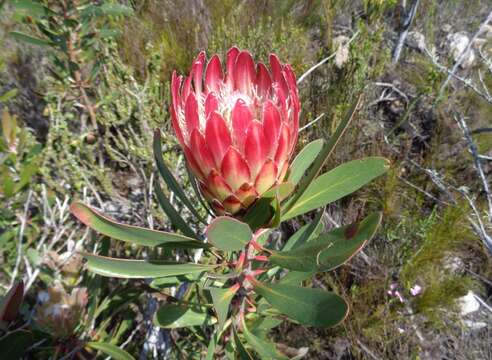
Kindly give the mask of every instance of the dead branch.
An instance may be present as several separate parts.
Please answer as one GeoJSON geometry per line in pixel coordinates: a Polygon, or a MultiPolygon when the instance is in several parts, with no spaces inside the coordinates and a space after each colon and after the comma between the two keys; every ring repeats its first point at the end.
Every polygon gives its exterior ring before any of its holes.
{"type": "Polygon", "coordinates": [[[464,117],[461,115],[455,115],[455,119],[460,127],[468,144],[469,151],[472,156],[474,162],[474,166],[478,174],[482,184],[488,206],[488,219],[492,224],[492,196],[487,179],[484,172],[479,156],[477,147],[472,138],[468,127],[464,117]]]}
{"type": "Polygon", "coordinates": [[[419,0],[415,0],[412,4],[410,10],[404,20],[402,27],[402,32],[401,32],[397,43],[395,47],[393,52],[392,63],[396,64],[399,60],[404,43],[414,19],[416,14],[417,8],[419,4],[419,0]]]}

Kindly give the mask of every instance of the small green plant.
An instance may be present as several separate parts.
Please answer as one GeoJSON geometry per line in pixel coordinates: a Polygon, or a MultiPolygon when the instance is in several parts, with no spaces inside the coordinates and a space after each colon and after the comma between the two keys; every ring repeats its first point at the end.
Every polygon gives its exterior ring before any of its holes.
{"type": "Polygon", "coordinates": [[[70,95],[82,105],[84,110],[89,116],[93,129],[98,129],[97,108],[90,93],[104,60],[100,47],[100,39],[115,37],[116,32],[107,26],[110,16],[129,16],[132,12],[131,8],[115,3],[104,2],[100,3],[88,0],[77,1],[73,0],[12,0],[11,4],[17,12],[16,16],[29,25],[32,33],[14,31],[10,33],[14,38],[26,43],[50,48],[54,57],[50,71],[51,75],[58,81],[60,85],[69,89],[70,95]]]}
{"type": "Polygon", "coordinates": [[[18,214],[25,211],[25,205],[29,190],[34,184],[41,160],[41,145],[34,140],[34,136],[25,128],[19,127],[15,116],[11,115],[6,107],[1,117],[0,150],[0,199],[3,205],[0,211],[0,251],[3,255],[5,260],[1,272],[6,273],[10,278],[16,256],[16,244],[13,240],[18,236],[25,236],[29,238],[29,229],[19,235],[22,220],[18,214]]]}
{"type": "Polygon", "coordinates": [[[286,318],[304,326],[329,327],[340,323],[348,314],[348,306],[343,298],[332,292],[298,286],[302,281],[315,273],[330,271],[343,264],[363,248],[376,231],[381,220],[381,213],[374,213],[360,221],[326,232],[320,229],[322,210],[316,214],[314,220],[300,229],[279,248],[270,241],[270,233],[283,222],[318,209],[355,191],[388,170],[389,166],[387,159],[375,157],[350,161],[320,175],[320,171],[353,117],[358,105],[357,101],[328,141],[318,140],[308,143],[291,162],[298,134],[298,118],[300,107],[295,79],[290,66],[281,64],[275,55],[270,55],[270,71],[261,63],[256,67],[249,53],[233,48],[228,52],[225,74],[218,56],[214,56],[205,68],[205,54],[201,53],[194,62],[190,76],[184,80],[175,74],[171,85],[172,105],[170,110],[173,126],[186,157],[191,182],[197,194],[193,201],[184,192],[162,157],[161,134],[157,129],[154,138],[154,154],[159,172],[171,193],[204,225],[203,229],[192,228],[176,210],[158,181],[154,182],[156,198],[179,233],[152,230],[118,223],[81,202],[74,202],[71,207],[72,213],[82,222],[101,234],[126,242],[156,249],[144,260],[116,258],[91,254],[85,254],[89,270],[104,276],[131,279],[152,279],[151,288],[165,295],[168,301],[156,313],[154,323],[166,329],[202,327],[212,329],[207,352],[207,360],[225,352],[230,357],[253,358],[252,351],[264,358],[287,359],[286,355],[266,338],[267,329],[286,318]],[[173,296],[166,291],[170,287],[178,287],[185,293],[173,296]],[[172,261],[172,250],[189,262],[172,261]],[[209,223],[201,215],[204,209],[214,216],[209,223]],[[190,261],[198,253],[204,253],[199,262],[190,261]]]}

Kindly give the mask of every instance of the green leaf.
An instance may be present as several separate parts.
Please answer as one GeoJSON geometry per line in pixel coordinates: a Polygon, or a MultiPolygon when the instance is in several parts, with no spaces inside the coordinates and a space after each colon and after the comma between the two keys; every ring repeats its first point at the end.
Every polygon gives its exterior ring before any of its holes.
{"type": "Polygon", "coordinates": [[[39,168],[38,163],[35,161],[31,161],[29,162],[28,162],[23,165],[19,175],[19,180],[15,185],[14,191],[15,193],[19,192],[22,188],[30,183],[33,179],[33,177],[37,172],[39,168]]]}
{"type": "Polygon", "coordinates": [[[262,193],[262,197],[269,198],[273,198],[276,196],[278,197],[279,201],[281,201],[288,197],[291,194],[295,187],[293,183],[289,182],[283,182],[273,187],[267,191],[263,194],[262,193]]]}
{"type": "Polygon", "coordinates": [[[231,341],[227,341],[223,348],[225,355],[225,359],[230,360],[237,360],[236,351],[236,350],[233,346],[233,342],[231,341]]]}
{"type": "Polygon", "coordinates": [[[200,280],[201,278],[200,273],[196,273],[192,274],[176,276],[175,276],[156,278],[150,283],[150,286],[156,288],[164,288],[169,287],[176,286],[185,282],[195,282],[200,280]]]}
{"type": "Polygon", "coordinates": [[[293,206],[283,215],[282,220],[286,220],[328,204],[354,192],[372,180],[386,172],[389,168],[389,163],[386,159],[379,157],[370,157],[362,159],[351,161],[341,165],[315,179],[293,206]]]}
{"type": "Polygon", "coordinates": [[[369,215],[359,223],[355,223],[335,229],[326,234],[328,238],[332,238],[334,243],[332,247],[325,250],[318,254],[318,268],[321,271],[330,271],[347,262],[355,255],[364,248],[368,241],[372,239],[380,225],[382,218],[382,213],[378,212],[369,215]]]}
{"type": "Polygon", "coordinates": [[[17,125],[17,121],[16,116],[11,116],[9,112],[7,107],[5,107],[2,113],[2,120],[1,118],[2,126],[2,134],[8,147],[14,147],[16,142],[16,137],[18,128],[17,125]]]}
{"type": "Polygon", "coordinates": [[[236,327],[234,326],[233,325],[234,342],[236,349],[237,354],[239,355],[239,359],[242,360],[254,360],[254,358],[244,346],[241,341],[237,333],[236,327]]]}
{"type": "Polygon", "coordinates": [[[267,225],[268,227],[275,228],[279,226],[281,221],[281,214],[280,195],[278,192],[272,203],[274,211],[274,215],[271,219],[270,221],[267,225]]]}
{"type": "Polygon", "coordinates": [[[346,316],[348,312],[348,306],[344,300],[339,296],[333,293],[318,289],[304,288],[295,286],[280,284],[266,284],[256,280],[252,280],[255,292],[263,297],[276,309],[290,318],[304,325],[318,327],[329,327],[334,326],[341,322],[346,316]]]}
{"type": "Polygon", "coordinates": [[[177,181],[174,176],[165,164],[162,154],[161,137],[161,133],[159,129],[156,129],[154,133],[153,144],[153,149],[154,155],[158,169],[159,173],[170,189],[196,217],[198,219],[205,224],[205,220],[201,217],[197,211],[194,206],[190,201],[177,181]]]}
{"type": "Polygon", "coordinates": [[[276,211],[275,207],[273,203],[275,199],[274,197],[262,197],[257,200],[255,204],[249,209],[245,215],[242,220],[248,224],[251,228],[251,229],[255,230],[263,226],[269,222],[275,215],[276,211]]]}
{"type": "Polygon", "coordinates": [[[230,304],[232,299],[236,293],[238,289],[237,287],[231,287],[227,288],[210,288],[209,290],[212,297],[213,302],[214,306],[219,322],[219,331],[223,330],[224,323],[226,322],[230,304]]]}
{"type": "Polygon", "coordinates": [[[283,209],[284,212],[288,212],[290,209],[304,193],[316,177],[331,154],[348,127],[348,126],[354,117],[361,103],[362,95],[359,95],[357,99],[347,113],[342,121],[338,126],[335,132],[325,144],[314,161],[314,162],[307,172],[305,177],[302,177],[298,185],[298,188],[291,199],[285,205],[283,209]]]}
{"type": "Polygon", "coordinates": [[[103,276],[123,278],[152,278],[184,275],[203,272],[213,269],[214,265],[204,265],[188,263],[175,263],[156,261],[133,260],[113,258],[94,255],[84,254],[84,257],[88,260],[87,265],[88,269],[98,274],[103,276]]]}
{"type": "Polygon", "coordinates": [[[24,354],[30,346],[34,344],[36,340],[32,332],[25,330],[15,330],[5,335],[0,338],[0,351],[3,359],[14,360],[21,359],[24,354]]]}
{"type": "Polygon", "coordinates": [[[161,207],[164,211],[170,220],[173,225],[178,229],[186,236],[193,238],[197,238],[197,236],[193,230],[192,230],[181,216],[175,209],[170,202],[162,190],[158,178],[154,182],[154,188],[156,196],[161,207]]]}
{"type": "Polygon", "coordinates": [[[246,246],[251,239],[253,235],[249,225],[233,218],[225,216],[221,216],[214,219],[210,225],[206,228],[206,235],[209,242],[218,248],[225,251],[235,251],[240,250],[246,246]]]}
{"type": "Polygon", "coordinates": [[[307,242],[321,233],[323,229],[323,225],[321,221],[322,216],[325,211],[319,211],[311,223],[309,223],[303,226],[292,235],[287,241],[281,251],[287,251],[295,248],[300,246],[307,242]]]}
{"type": "Polygon", "coordinates": [[[3,193],[4,196],[8,198],[14,195],[15,191],[15,183],[13,180],[11,175],[7,169],[4,169],[3,173],[1,173],[1,176],[0,189],[3,193]]]}
{"type": "Polygon", "coordinates": [[[213,360],[217,357],[215,357],[215,352],[219,338],[219,332],[216,331],[212,336],[212,337],[209,342],[209,344],[207,348],[207,353],[205,359],[206,360],[213,360]]]}
{"type": "Polygon", "coordinates": [[[0,95],[0,102],[5,102],[16,96],[18,92],[18,90],[14,88],[8,91],[7,91],[2,95],[0,95]]]}
{"type": "Polygon", "coordinates": [[[119,360],[134,360],[134,357],[124,350],[115,345],[109,343],[101,342],[89,342],[85,344],[91,348],[100,351],[105,354],[110,356],[112,359],[119,360]]]}
{"type": "Polygon", "coordinates": [[[209,247],[209,245],[194,239],[178,234],[153,230],[135,226],[122,224],[118,223],[86,205],[79,202],[75,202],[70,207],[72,214],[87,226],[102,234],[113,238],[119,240],[145,246],[158,247],[165,247],[198,248],[209,247]]]}
{"type": "Polygon", "coordinates": [[[311,278],[315,273],[316,272],[305,272],[293,271],[289,271],[286,275],[279,280],[279,284],[298,286],[302,284],[302,282],[306,280],[311,278]]]}
{"type": "Polygon", "coordinates": [[[206,308],[194,307],[190,307],[183,305],[171,304],[167,304],[160,307],[154,318],[154,324],[163,328],[171,329],[176,328],[196,326],[212,325],[216,323],[217,319],[209,314],[206,308]]]}
{"type": "Polygon", "coordinates": [[[11,34],[10,35],[17,40],[34,45],[43,46],[50,46],[54,44],[50,41],[34,37],[30,35],[21,32],[13,31],[9,33],[11,34]]]}
{"type": "MultiPolygon", "coordinates": [[[[0,251],[3,251],[6,246],[10,240],[14,239],[18,232],[16,228],[14,228],[12,229],[5,230],[1,235],[0,233],[0,251]]],[[[0,213],[0,216],[4,216],[4,214],[0,213]]],[[[1,191],[1,187],[0,189],[1,191]]]]}
{"type": "Polygon", "coordinates": [[[47,8],[40,3],[35,2],[28,0],[13,0],[10,2],[14,9],[22,13],[22,15],[34,17],[39,17],[47,15],[53,12],[47,8]]]}
{"type": "Polygon", "coordinates": [[[280,222],[280,217],[281,213],[280,202],[290,195],[294,189],[294,185],[288,181],[275,186],[269,190],[265,192],[247,212],[243,219],[254,230],[255,230],[261,227],[268,227],[275,228],[280,222]]]}
{"type": "Polygon", "coordinates": [[[247,329],[244,319],[242,319],[243,334],[246,340],[253,349],[259,354],[261,359],[273,359],[277,360],[278,359],[287,360],[288,358],[277,350],[274,344],[260,338],[256,336],[247,329]]]}
{"type": "Polygon", "coordinates": [[[256,320],[250,324],[250,331],[257,336],[261,338],[266,338],[270,330],[276,327],[282,323],[284,319],[280,319],[270,316],[258,316],[256,320]]]}
{"type": "Polygon", "coordinates": [[[200,200],[199,201],[204,209],[208,212],[209,215],[214,216],[213,212],[210,210],[210,206],[208,205],[200,192],[200,191],[197,184],[198,184],[196,177],[193,174],[188,165],[186,165],[186,170],[191,184],[194,191],[196,198],[200,200]]]}
{"type": "Polygon", "coordinates": [[[133,14],[133,10],[131,8],[121,4],[112,4],[106,3],[100,6],[99,5],[100,13],[101,15],[110,16],[130,16],[133,14]]]}
{"type": "Polygon", "coordinates": [[[91,4],[85,7],[81,12],[81,16],[85,18],[95,16],[99,17],[104,16],[130,16],[133,14],[133,10],[131,8],[121,4],[116,4],[104,3],[101,5],[91,4]]]}
{"type": "Polygon", "coordinates": [[[376,231],[381,220],[381,213],[375,213],[370,215],[359,223],[355,223],[335,229],[292,250],[286,251],[272,251],[269,260],[274,264],[292,270],[304,272],[311,272],[330,271],[343,264],[363,248],[368,241],[372,238],[376,231]]]}
{"type": "Polygon", "coordinates": [[[112,29],[103,28],[99,30],[98,35],[99,37],[104,38],[112,38],[118,36],[122,32],[118,31],[120,30],[112,29]]]}
{"type": "Polygon", "coordinates": [[[307,144],[299,153],[295,158],[292,163],[289,169],[289,174],[287,180],[288,181],[295,185],[297,185],[300,180],[306,172],[320,152],[324,144],[324,139],[318,139],[307,144]]]}

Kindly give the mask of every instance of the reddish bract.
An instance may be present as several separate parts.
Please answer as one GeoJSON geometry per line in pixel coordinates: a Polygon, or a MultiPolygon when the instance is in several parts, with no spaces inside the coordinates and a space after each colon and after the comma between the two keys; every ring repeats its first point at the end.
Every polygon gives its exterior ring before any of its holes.
{"type": "Polygon", "coordinates": [[[218,55],[214,55],[206,65],[205,53],[201,52],[193,63],[189,76],[185,78],[173,72],[171,84],[171,103],[170,110],[173,126],[177,137],[183,149],[189,166],[198,180],[203,195],[218,214],[235,214],[245,210],[266,191],[283,181],[298,137],[298,125],[300,106],[295,76],[289,64],[281,64],[276,55],[270,55],[270,70],[262,63],[255,64],[250,53],[233,47],[227,52],[225,73],[218,55]]]}

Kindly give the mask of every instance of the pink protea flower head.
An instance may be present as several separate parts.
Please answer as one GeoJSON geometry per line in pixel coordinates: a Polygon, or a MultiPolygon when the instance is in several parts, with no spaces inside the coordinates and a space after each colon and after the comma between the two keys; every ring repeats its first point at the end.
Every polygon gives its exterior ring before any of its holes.
{"type": "Polygon", "coordinates": [[[171,103],[170,110],[174,129],[192,171],[197,178],[203,195],[218,214],[237,214],[251,206],[264,192],[283,181],[298,137],[298,122],[300,107],[295,75],[290,65],[281,63],[276,55],[270,54],[270,70],[262,63],[255,64],[250,53],[234,47],[227,52],[225,72],[218,56],[214,55],[206,65],[205,53],[201,52],[193,63],[189,76],[184,78],[173,72],[171,86],[171,103]]]}

